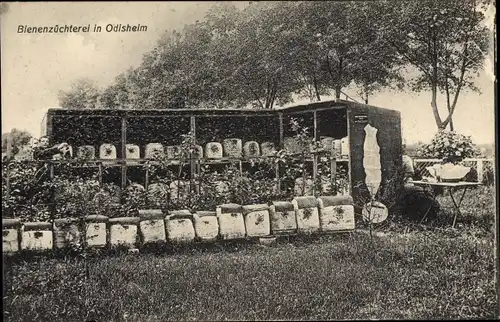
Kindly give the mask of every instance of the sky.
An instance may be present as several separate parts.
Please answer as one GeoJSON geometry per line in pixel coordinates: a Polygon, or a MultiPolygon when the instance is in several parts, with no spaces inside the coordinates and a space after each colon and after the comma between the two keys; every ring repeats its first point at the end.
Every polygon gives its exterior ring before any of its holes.
{"type": "MultiPolygon", "coordinates": [[[[14,128],[25,130],[36,136],[41,135],[41,124],[47,109],[58,106],[57,93],[61,90],[66,90],[76,80],[83,77],[90,78],[103,87],[111,84],[116,76],[130,67],[139,65],[144,54],[152,49],[164,30],[181,29],[186,25],[202,19],[213,2],[54,2],[8,3],[8,11],[1,16],[1,84],[2,134],[14,128]],[[108,24],[126,24],[147,26],[147,31],[134,33],[94,33],[38,34],[18,33],[19,25],[38,26],[51,26],[64,24],[83,25],[100,25],[104,27],[108,24]]],[[[475,81],[482,93],[467,92],[461,93],[454,119],[456,131],[466,135],[471,135],[474,142],[478,144],[494,143],[494,78],[491,52],[483,70],[475,81]]],[[[402,117],[403,137],[407,143],[428,142],[437,131],[430,104],[431,92],[416,93],[383,91],[370,98],[369,104],[401,111],[402,117]]],[[[490,10],[487,24],[492,26],[494,13],[490,10]]],[[[354,91],[347,89],[347,94],[359,100],[354,91]]],[[[441,97],[439,103],[443,105],[444,101],[441,97]]]]}

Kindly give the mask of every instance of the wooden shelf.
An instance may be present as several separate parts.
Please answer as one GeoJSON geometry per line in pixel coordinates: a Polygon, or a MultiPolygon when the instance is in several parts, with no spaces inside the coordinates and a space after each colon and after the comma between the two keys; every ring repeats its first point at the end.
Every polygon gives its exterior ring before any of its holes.
{"type": "MultiPolygon", "coordinates": [[[[143,166],[146,164],[160,164],[160,162],[152,159],[116,159],[114,160],[104,159],[84,160],[74,159],[69,159],[65,160],[55,160],[39,161],[41,162],[45,162],[53,164],[68,164],[85,167],[93,167],[106,166],[110,167],[119,166],[143,166]]],[[[245,163],[258,162],[261,160],[267,160],[276,158],[272,156],[270,157],[235,158],[227,157],[212,159],[208,159],[204,158],[200,159],[164,159],[170,165],[180,165],[182,163],[187,166],[190,162],[190,160],[198,164],[219,164],[240,162],[245,163]]],[[[336,162],[348,162],[350,159],[336,159],[336,162]]],[[[309,162],[315,161],[312,158],[307,158],[303,160],[309,162]]]]}

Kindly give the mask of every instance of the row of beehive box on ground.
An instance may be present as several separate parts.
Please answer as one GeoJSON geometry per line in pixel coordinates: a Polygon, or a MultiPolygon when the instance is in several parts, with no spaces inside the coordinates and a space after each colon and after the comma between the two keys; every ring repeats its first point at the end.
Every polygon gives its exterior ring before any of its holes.
{"type": "Polygon", "coordinates": [[[79,219],[57,219],[54,223],[42,222],[21,223],[18,219],[3,219],[3,252],[11,253],[20,251],[46,251],[54,249],[62,249],[85,242],[87,247],[101,248],[106,246],[135,248],[139,245],[149,244],[158,242],[189,243],[196,241],[213,242],[219,239],[226,240],[243,239],[249,237],[262,237],[299,232],[334,231],[354,230],[354,212],[353,201],[350,196],[318,197],[295,197],[292,202],[273,202],[271,206],[266,204],[243,206],[235,204],[227,204],[217,207],[216,211],[200,211],[193,214],[186,210],[172,211],[166,216],[159,210],[141,210],[138,217],[109,218],[98,215],[85,217],[85,230],[82,234],[79,219]]]}
{"type": "MultiPolygon", "coordinates": [[[[248,141],[243,144],[241,139],[233,139],[225,139],[222,143],[216,142],[210,142],[206,144],[205,149],[199,145],[194,146],[193,156],[197,158],[203,158],[216,159],[224,157],[232,157],[239,158],[243,156],[248,157],[271,156],[276,152],[274,143],[270,142],[264,142],[260,144],[255,141],[248,141]]],[[[153,158],[158,155],[165,155],[171,159],[182,157],[183,153],[181,146],[177,145],[165,146],[159,143],[150,143],[145,146],[144,158],[148,159],[153,158]]],[[[349,155],[348,138],[336,139],[329,137],[320,137],[325,150],[330,151],[335,151],[337,157],[349,155]]],[[[117,149],[115,145],[107,143],[103,143],[99,148],[98,159],[117,159],[117,149]]],[[[77,148],[77,157],[84,159],[95,159],[96,155],[95,147],[91,145],[84,145],[77,148]]],[[[126,144],[125,159],[140,159],[141,155],[139,146],[134,144],[126,144]]],[[[297,141],[292,137],[286,137],[284,140],[285,148],[294,153],[301,152],[297,141]]]]}

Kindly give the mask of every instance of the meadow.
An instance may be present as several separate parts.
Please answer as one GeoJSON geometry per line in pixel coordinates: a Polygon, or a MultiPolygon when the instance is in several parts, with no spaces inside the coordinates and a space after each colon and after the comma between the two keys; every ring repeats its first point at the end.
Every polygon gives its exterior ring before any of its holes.
{"type": "Polygon", "coordinates": [[[377,228],[372,238],[359,223],[359,229],[349,233],[281,238],[272,246],[263,246],[253,242],[227,244],[214,247],[191,247],[177,251],[98,255],[79,257],[4,258],[3,304],[5,321],[113,321],[220,320],[291,320],[380,319],[493,319],[497,316],[497,298],[495,280],[495,216],[494,187],[482,187],[468,192],[463,204],[463,217],[459,217],[456,228],[452,228],[449,196],[441,196],[442,213],[438,220],[422,224],[414,224],[394,219],[377,228]]]}

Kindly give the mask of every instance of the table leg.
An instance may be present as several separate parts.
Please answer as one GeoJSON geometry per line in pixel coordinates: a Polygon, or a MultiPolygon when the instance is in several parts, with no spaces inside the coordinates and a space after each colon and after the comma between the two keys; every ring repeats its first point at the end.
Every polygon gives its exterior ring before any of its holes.
{"type": "MultiPolygon", "coordinates": [[[[426,218],[433,205],[434,204],[431,204],[422,218],[420,222],[420,224],[422,224],[426,218]]],[[[434,192],[434,190],[431,186],[431,194],[434,202],[435,200],[436,202],[436,196],[434,192]]]]}
{"type": "Polygon", "coordinates": [[[460,210],[460,206],[467,190],[467,187],[464,187],[462,196],[460,198],[458,202],[458,204],[456,201],[453,195],[452,189],[451,186],[448,190],[453,203],[455,207],[455,211],[454,218],[452,226],[453,229],[455,226],[457,215],[463,216],[462,215],[460,210]]]}

